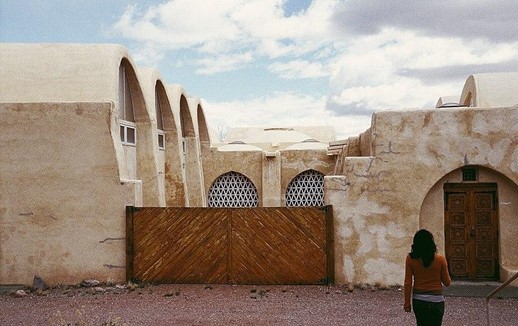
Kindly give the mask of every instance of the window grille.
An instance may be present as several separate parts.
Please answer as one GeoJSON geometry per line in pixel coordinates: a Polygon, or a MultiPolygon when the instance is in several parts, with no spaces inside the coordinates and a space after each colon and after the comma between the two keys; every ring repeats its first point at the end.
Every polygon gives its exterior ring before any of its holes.
{"type": "Polygon", "coordinates": [[[237,172],[229,172],[222,175],[215,180],[209,190],[208,199],[209,207],[258,207],[258,194],[256,188],[249,178],[237,172]]]}
{"type": "Polygon", "coordinates": [[[324,206],[324,175],[318,171],[312,170],[308,170],[297,175],[288,185],[286,193],[286,206],[290,207],[305,206],[324,206]]]}
{"type": "Polygon", "coordinates": [[[463,169],[462,170],[462,180],[465,181],[476,181],[478,180],[477,173],[477,169],[475,168],[465,168],[463,169]]]}

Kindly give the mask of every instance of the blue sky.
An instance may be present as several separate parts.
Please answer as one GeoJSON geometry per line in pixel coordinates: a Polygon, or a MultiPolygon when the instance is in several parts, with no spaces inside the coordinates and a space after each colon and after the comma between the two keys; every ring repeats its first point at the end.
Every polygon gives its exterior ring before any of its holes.
{"type": "Polygon", "coordinates": [[[435,1],[393,0],[218,0],[143,0],[0,0],[0,42],[118,43],[126,46],[139,67],[158,67],[165,83],[182,84],[189,96],[202,97],[209,125],[213,128],[255,126],[333,125],[339,137],[358,134],[369,128],[372,111],[433,108],[439,96],[460,95],[464,82],[470,74],[483,72],[518,71],[518,40],[516,16],[518,12],[518,2],[510,0],[435,1]]]}

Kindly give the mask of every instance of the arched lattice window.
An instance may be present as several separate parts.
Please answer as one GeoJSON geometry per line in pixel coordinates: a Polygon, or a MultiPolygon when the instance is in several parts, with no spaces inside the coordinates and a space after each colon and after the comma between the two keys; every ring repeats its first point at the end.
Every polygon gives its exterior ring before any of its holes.
{"type": "Polygon", "coordinates": [[[312,170],[308,170],[297,175],[288,185],[286,193],[286,206],[324,206],[324,175],[318,171],[312,170]]]}
{"type": "Polygon", "coordinates": [[[237,172],[229,172],[217,178],[209,189],[208,200],[209,207],[258,207],[258,194],[256,188],[249,178],[237,172]]]}

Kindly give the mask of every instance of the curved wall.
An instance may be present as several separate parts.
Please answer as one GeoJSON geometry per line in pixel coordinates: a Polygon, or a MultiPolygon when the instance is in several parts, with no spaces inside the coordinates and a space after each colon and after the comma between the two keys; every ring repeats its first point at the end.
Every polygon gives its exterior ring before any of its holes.
{"type": "Polygon", "coordinates": [[[518,83],[518,72],[513,72],[509,73],[487,73],[475,74],[468,77],[462,91],[459,103],[465,105],[473,107],[485,107],[489,108],[506,107],[518,105],[518,95],[515,90],[518,83]]]}

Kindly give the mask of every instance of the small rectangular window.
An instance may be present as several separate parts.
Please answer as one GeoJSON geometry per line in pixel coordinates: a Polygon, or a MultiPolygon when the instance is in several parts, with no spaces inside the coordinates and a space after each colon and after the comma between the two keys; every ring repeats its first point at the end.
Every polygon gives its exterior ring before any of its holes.
{"type": "Polygon", "coordinates": [[[123,145],[135,145],[136,143],[136,129],[134,124],[130,122],[125,121],[120,123],[120,135],[121,141],[123,145]]]}
{"type": "Polygon", "coordinates": [[[158,146],[160,150],[164,150],[165,148],[165,137],[163,133],[164,132],[159,131],[158,138],[158,146]]]}
{"type": "Polygon", "coordinates": [[[476,181],[478,180],[477,169],[473,168],[466,168],[462,169],[462,180],[465,181],[476,181]]]}

